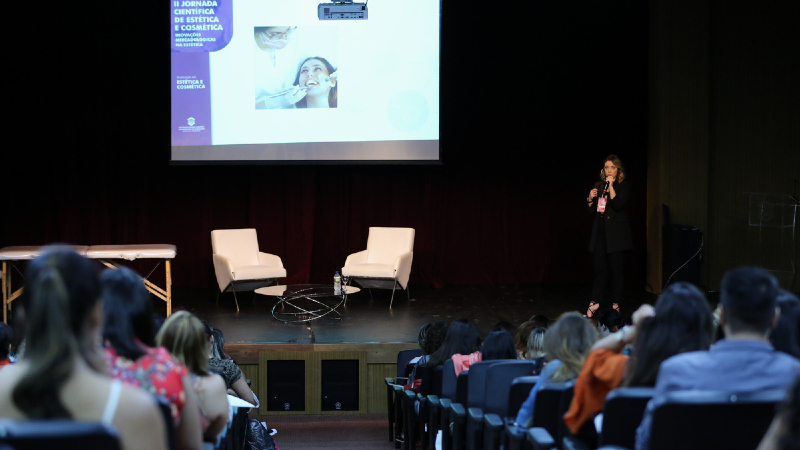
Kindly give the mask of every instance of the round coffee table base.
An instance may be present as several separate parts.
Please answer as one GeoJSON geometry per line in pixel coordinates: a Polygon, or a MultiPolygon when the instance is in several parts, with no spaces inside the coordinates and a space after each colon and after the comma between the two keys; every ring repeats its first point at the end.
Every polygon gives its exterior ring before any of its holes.
{"type": "Polygon", "coordinates": [[[285,286],[277,285],[258,289],[254,292],[259,294],[277,297],[279,301],[272,307],[272,314],[275,319],[287,323],[298,323],[307,322],[325,317],[334,320],[342,320],[341,313],[337,310],[346,300],[347,295],[361,291],[358,287],[350,286],[344,286],[341,293],[334,292],[333,287],[328,285],[301,285],[285,286]],[[325,298],[329,301],[320,301],[325,298]]]}

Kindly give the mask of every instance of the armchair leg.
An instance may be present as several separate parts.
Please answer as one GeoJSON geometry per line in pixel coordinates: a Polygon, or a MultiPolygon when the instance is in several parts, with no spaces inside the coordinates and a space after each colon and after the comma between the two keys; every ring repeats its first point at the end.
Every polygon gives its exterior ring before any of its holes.
{"type": "Polygon", "coordinates": [[[392,306],[393,298],[397,284],[396,281],[393,285],[392,294],[390,301],[390,310],[392,306]]]}
{"type": "Polygon", "coordinates": [[[239,312],[239,308],[238,301],[236,294],[235,286],[233,285],[231,285],[232,290],[234,297],[237,310],[237,314],[239,312]]]}

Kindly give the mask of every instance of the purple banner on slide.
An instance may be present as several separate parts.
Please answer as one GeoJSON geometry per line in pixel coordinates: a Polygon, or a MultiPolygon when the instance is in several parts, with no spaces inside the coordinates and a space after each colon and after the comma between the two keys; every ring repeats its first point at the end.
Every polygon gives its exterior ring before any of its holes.
{"type": "Polygon", "coordinates": [[[233,35],[232,0],[170,0],[171,10],[171,48],[173,52],[214,52],[222,49],[229,43],[233,35]]]}
{"type": "Polygon", "coordinates": [[[209,53],[192,53],[173,53],[171,62],[172,102],[172,124],[171,133],[173,146],[204,145],[212,145],[210,94],[211,84],[209,78],[209,53]]]}

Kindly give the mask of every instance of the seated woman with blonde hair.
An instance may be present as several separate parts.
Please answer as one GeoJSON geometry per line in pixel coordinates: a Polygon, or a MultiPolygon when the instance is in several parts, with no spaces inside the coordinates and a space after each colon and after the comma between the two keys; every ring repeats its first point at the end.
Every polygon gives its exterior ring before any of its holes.
{"type": "Polygon", "coordinates": [[[227,398],[227,390],[225,382],[221,376],[209,373],[208,362],[208,350],[205,330],[200,320],[187,311],[179,311],[169,317],[159,331],[156,337],[157,345],[165,347],[168,351],[186,366],[192,376],[194,388],[199,398],[201,419],[204,440],[210,442],[216,442],[218,435],[224,430],[227,423],[229,406],[227,398]]]}
{"type": "Polygon", "coordinates": [[[140,389],[122,384],[119,380],[112,380],[107,374],[101,336],[103,312],[97,266],[91,261],[67,249],[55,247],[33,260],[26,271],[26,285],[19,312],[24,322],[26,348],[24,356],[16,363],[0,371],[0,417],[17,420],[68,419],[78,421],[101,422],[118,430],[122,450],[167,449],[165,425],[154,397],[140,389]]]}

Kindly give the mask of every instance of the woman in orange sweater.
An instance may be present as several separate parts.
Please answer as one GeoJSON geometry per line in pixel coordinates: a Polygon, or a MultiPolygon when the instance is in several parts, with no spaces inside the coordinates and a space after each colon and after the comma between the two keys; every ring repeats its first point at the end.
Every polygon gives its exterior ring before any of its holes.
{"type": "Polygon", "coordinates": [[[573,400],[563,419],[572,432],[583,440],[587,445],[596,446],[597,432],[592,419],[601,411],[606,397],[611,390],[620,386],[654,386],[660,365],[664,360],[679,353],[708,349],[712,341],[714,328],[712,312],[704,295],[694,285],[681,282],[669,286],[657,300],[655,308],[645,303],[632,316],[633,324],[596,342],[586,359],[576,381],[573,400]],[[627,346],[635,344],[630,358],[620,352],[627,346]]]}

